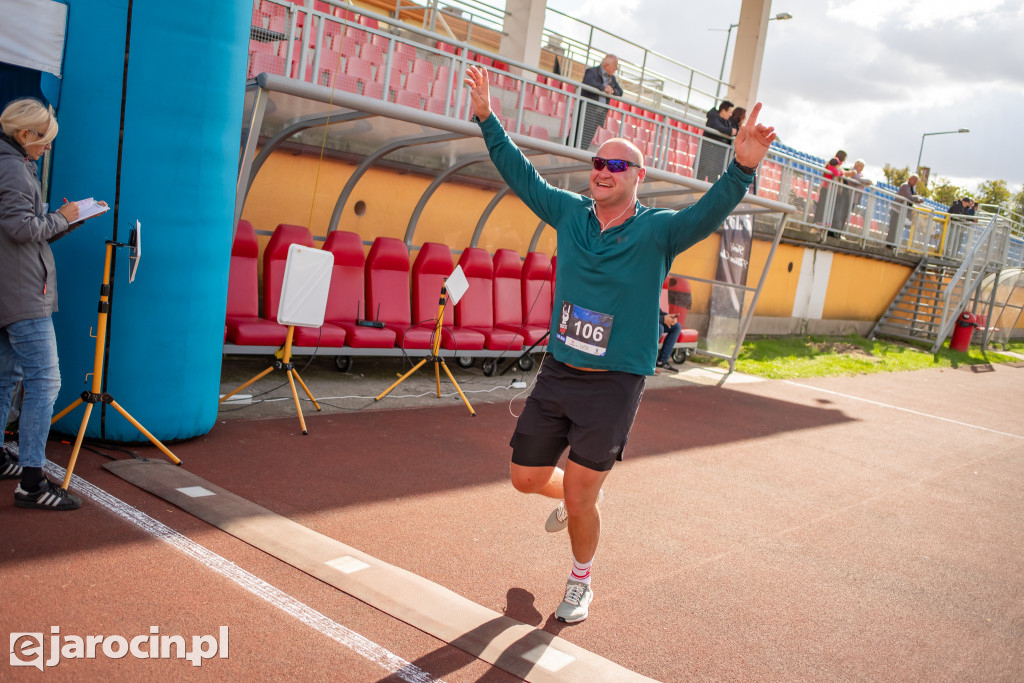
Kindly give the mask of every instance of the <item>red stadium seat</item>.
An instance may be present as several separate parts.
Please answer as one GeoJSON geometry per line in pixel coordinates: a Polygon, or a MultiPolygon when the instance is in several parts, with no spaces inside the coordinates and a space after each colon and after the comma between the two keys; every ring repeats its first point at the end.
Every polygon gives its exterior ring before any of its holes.
{"type": "Polygon", "coordinates": [[[442,97],[431,97],[427,99],[426,110],[433,113],[443,115],[445,112],[445,99],[442,97]]]}
{"type": "Polygon", "coordinates": [[[495,252],[492,260],[493,264],[493,314],[496,328],[507,330],[519,333],[522,328],[522,308],[521,275],[522,263],[520,258],[515,251],[507,249],[500,249],[495,252]]]}
{"type": "Polygon", "coordinates": [[[324,325],[333,325],[345,330],[345,345],[354,348],[394,348],[396,335],[394,330],[358,325],[356,321],[362,319],[375,320],[376,311],[367,309],[364,296],[365,274],[365,257],[361,239],[354,233],[335,230],[330,232],[323,247],[335,255],[324,325]]]}
{"type": "MultiPolygon", "coordinates": [[[[296,243],[310,248],[314,247],[312,235],[307,227],[287,224],[280,224],[275,230],[263,254],[264,309],[263,318],[276,321],[289,248],[291,244],[296,243]]],[[[344,343],[345,333],[340,328],[332,327],[316,329],[296,326],[293,342],[298,346],[318,346],[331,347],[340,346],[344,343]]]]}
{"type": "Polygon", "coordinates": [[[406,79],[404,90],[415,93],[426,101],[431,95],[432,81],[430,77],[423,73],[414,73],[409,74],[406,79]]]}
{"type": "Polygon", "coordinates": [[[248,77],[253,77],[264,72],[270,74],[281,75],[285,75],[285,57],[270,53],[262,52],[252,52],[248,72],[248,77]]]}
{"type": "Polygon", "coordinates": [[[278,324],[275,319],[268,320],[259,316],[258,281],[258,257],[259,247],[254,229],[249,221],[241,220],[238,225],[231,252],[226,315],[226,341],[238,345],[275,346],[285,343],[287,328],[278,324]]]}
{"type": "Polygon", "coordinates": [[[546,140],[550,140],[550,135],[548,130],[545,126],[536,125],[530,126],[527,130],[524,124],[524,130],[522,131],[530,137],[546,140]]]}
{"type": "MultiPolygon", "coordinates": [[[[464,250],[458,261],[469,284],[469,288],[455,309],[455,322],[458,327],[479,332],[484,336],[486,349],[491,350],[511,351],[520,350],[523,346],[524,340],[522,336],[512,331],[495,327],[494,305],[493,293],[494,289],[494,269],[492,259],[486,250],[473,247],[464,250]]],[[[516,259],[518,266],[518,255],[516,259]]]]}
{"type": "Polygon", "coordinates": [[[546,254],[531,251],[525,258],[522,271],[522,287],[523,335],[529,344],[533,344],[543,336],[550,328],[553,300],[554,265],[546,254]]]}
{"type": "MultiPolygon", "coordinates": [[[[444,279],[448,277],[454,269],[450,250],[446,245],[427,242],[422,245],[412,267],[412,316],[415,323],[432,331],[437,317],[439,297],[444,279]]],[[[482,350],[485,340],[483,333],[454,326],[454,306],[450,301],[445,308],[442,324],[443,330],[441,344],[442,348],[463,351],[482,350]]]]}
{"type": "Polygon", "coordinates": [[[394,49],[395,63],[393,67],[404,73],[408,73],[411,69],[412,65],[417,58],[416,48],[412,44],[406,43],[396,42],[394,49]]]}
{"type": "Polygon", "coordinates": [[[426,349],[430,347],[432,329],[412,327],[411,317],[409,271],[410,266],[408,250],[404,242],[396,238],[378,237],[372,245],[366,261],[366,303],[369,310],[374,312],[375,318],[385,323],[385,329],[393,330],[396,335],[396,344],[404,348],[426,349]]]}
{"type": "Polygon", "coordinates": [[[422,58],[416,58],[411,69],[411,73],[416,74],[424,74],[431,82],[434,78],[434,67],[433,63],[426,59],[422,58]]]}
{"type": "Polygon", "coordinates": [[[418,93],[406,90],[403,90],[397,93],[396,102],[397,104],[410,107],[417,109],[423,109],[423,104],[421,96],[418,93]]]}

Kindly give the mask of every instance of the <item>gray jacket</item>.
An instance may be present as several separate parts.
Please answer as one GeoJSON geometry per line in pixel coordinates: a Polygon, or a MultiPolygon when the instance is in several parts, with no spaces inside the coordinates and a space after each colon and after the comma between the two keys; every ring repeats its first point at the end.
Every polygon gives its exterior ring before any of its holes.
{"type": "Polygon", "coordinates": [[[24,320],[47,317],[57,310],[57,283],[54,259],[48,242],[67,233],[70,227],[64,216],[56,212],[44,213],[41,187],[37,177],[37,167],[10,138],[0,135],[0,328],[24,320]]]}

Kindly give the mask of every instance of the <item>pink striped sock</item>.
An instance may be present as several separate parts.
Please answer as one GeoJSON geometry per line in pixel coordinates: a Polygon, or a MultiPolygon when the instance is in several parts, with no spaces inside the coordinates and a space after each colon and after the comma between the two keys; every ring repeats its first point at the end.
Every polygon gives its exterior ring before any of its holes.
{"type": "Polygon", "coordinates": [[[593,563],[593,558],[588,563],[580,563],[574,556],[573,561],[573,568],[570,575],[571,580],[583,583],[589,585],[591,582],[591,567],[593,563]]]}

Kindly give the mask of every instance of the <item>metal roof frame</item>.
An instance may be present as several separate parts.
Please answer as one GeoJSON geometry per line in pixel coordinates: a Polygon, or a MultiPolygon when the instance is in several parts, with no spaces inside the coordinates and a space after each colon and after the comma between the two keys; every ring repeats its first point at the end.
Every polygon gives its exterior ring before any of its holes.
{"type": "MultiPolygon", "coordinates": [[[[479,216],[469,246],[476,246],[489,216],[510,190],[490,163],[478,124],[276,75],[261,74],[247,84],[246,117],[236,190],[235,225],[241,216],[250,187],[265,162],[274,151],[309,130],[326,127],[320,144],[359,160],[353,173],[339,191],[327,231],[336,230],[341,214],[356,185],[368,171],[392,155],[391,161],[433,178],[417,202],[405,230],[404,241],[412,248],[417,222],[436,190],[447,182],[470,182],[494,188],[494,195],[479,216]],[[262,149],[255,153],[262,140],[262,149]]],[[[591,153],[586,150],[510,132],[510,137],[532,160],[542,177],[563,177],[563,185],[584,193],[588,188],[591,153]]],[[[780,240],[787,214],[795,212],[795,207],[748,194],[732,213],[741,214],[778,214],[778,221],[764,268],[756,287],[686,277],[754,294],[739,323],[739,332],[731,355],[699,350],[705,354],[728,360],[731,373],[780,240]]],[[[650,167],[637,198],[652,206],[679,209],[694,203],[707,191],[711,184],[650,167]]],[[[531,237],[530,250],[535,250],[545,224],[542,220],[531,237]]],[[[460,92],[455,111],[465,108],[460,92]]]]}

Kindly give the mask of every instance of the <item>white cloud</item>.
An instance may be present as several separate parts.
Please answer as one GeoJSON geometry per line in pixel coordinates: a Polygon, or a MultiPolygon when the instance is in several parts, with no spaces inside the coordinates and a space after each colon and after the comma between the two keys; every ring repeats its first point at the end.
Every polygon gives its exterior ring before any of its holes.
{"type": "Polygon", "coordinates": [[[909,0],[830,0],[828,4],[827,16],[831,19],[852,24],[869,29],[886,24],[900,24],[911,30],[929,29],[947,22],[960,22],[963,28],[973,28],[977,26],[978,16],[988,14],[1006,4],[1001,0],[974,0],[968,3],[961,0],[930,0],[926,3],[909,0]]]}
{"type": "MultiPolygon", "coordinates": [[[[1024,183],[1024,141],[1014,127],[1024,103],[1024,3],[1016,0],[774,0],[771,12],[791,12],[792,21],[770,21],[758,96],[766,104],[762,120],[776,126],[789,144],[823,158],[844,147],[852,157],[864,157],[870,170],[886,163],[901,167],[916,164],[923,133],[968,127],[970,134],[928,137],[921,162],[932,167],[934,173],[976,187],[977,178],[1003,179],[1016,190],[1024,183]]],[[[717,75],[721,64],[727,26],[738,21],[741,0],[626,0],[549,0],[550,6],[586,20],[704,72],[717,75]]]]}

